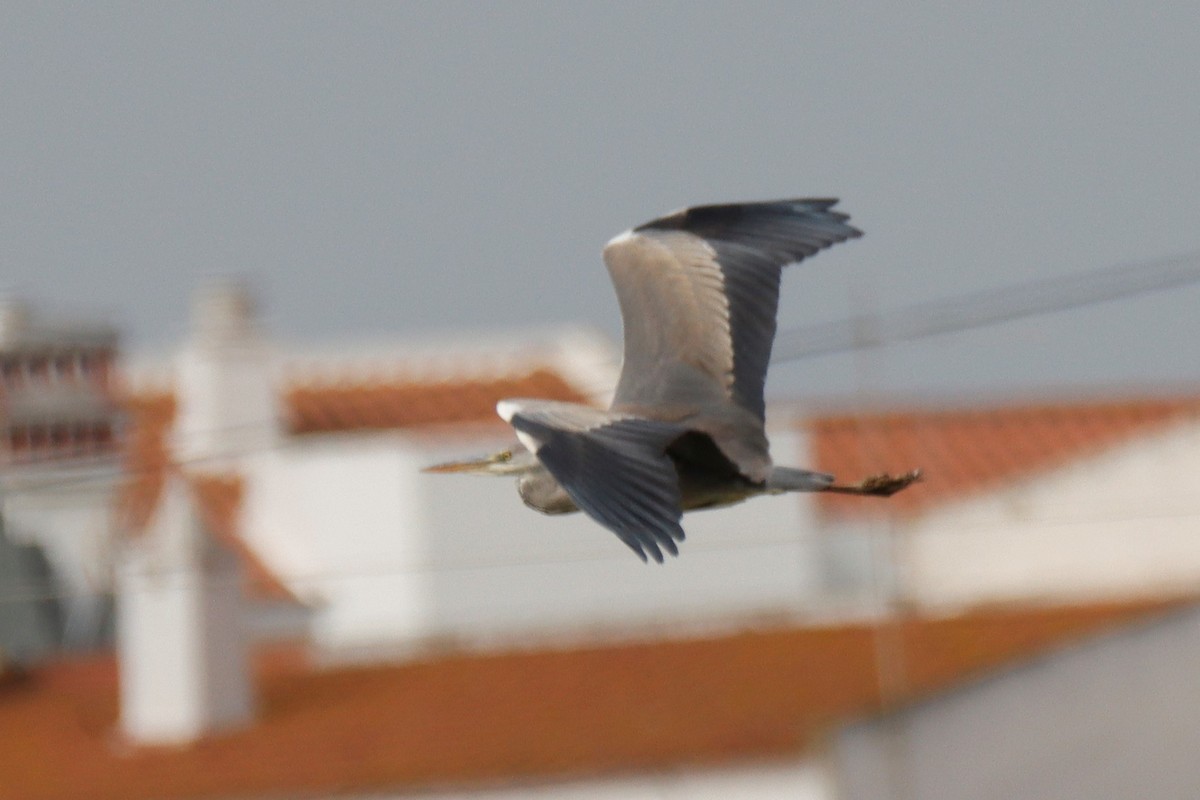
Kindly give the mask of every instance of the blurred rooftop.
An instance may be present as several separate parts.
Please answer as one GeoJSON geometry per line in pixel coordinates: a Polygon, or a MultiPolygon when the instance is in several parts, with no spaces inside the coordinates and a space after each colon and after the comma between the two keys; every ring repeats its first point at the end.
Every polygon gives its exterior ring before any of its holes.
{"type": "Polygon", "coordinates": [[[724,765],[748,759],[798,759],[820,743],[830,726],[901,705],[1125,624],[1150,619],[1194,600],[1175,599],[1048,608],[983,610],[948,618],[895,617],[869,623],[766,629],[712,638],[480,655],[448,654],[413,663],[367,667],[314,667],[298,650],[279,648],[259,653],[260,716],[251,727],[183,747],[134,749],[117,738],[117,667],[110,657],[64,660],[0,681],[0,766],[7,800],[121,800],[342,794],[645,772],[680,766],[724,765]]]}

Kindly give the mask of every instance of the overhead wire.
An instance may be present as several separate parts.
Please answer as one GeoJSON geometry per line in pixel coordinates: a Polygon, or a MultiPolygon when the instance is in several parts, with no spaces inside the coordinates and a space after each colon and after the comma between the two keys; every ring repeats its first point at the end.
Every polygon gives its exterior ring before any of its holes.
{"type": "MultiPolygon", "coordinates": [[[[1113,266],[1050,279],[977,292],[866,314],[858,314],[838,321],[788,328],[778,333],[771,363],[778,363],[913,342],[923,339],[1041,315],[1045,315],[1200,282],[1200,250],[1175,256],[1113,266]]],[[[172,461],[180,466],[227,459],[271,449],[280,449],[302,443],[305,437],[292,437],[261,445],[240,446],[225,453],[172,461]]],[[[266,420],[205,430],[203,434],[226,433],[235,430],[265,433],[279,421],[266,420]]],[[[90,479],[86,476],[64,476],[61,483],[45,482],[39,486],[67,485],[90,479]]]]}
{"type": "Polygon", "coordinates": [[[1129,263],[995,289],[990,289],[868,314],[860,314],[838,321],[790,328],[777,334],[772,362],[778,363],[863,349],[894,345],[1069,310],[1200,282],[1200,254],[1200,250],[1169,257],[1129,263]]]}
{"type": "MultiPolygon", "coordinates": [[[[837,322],[790,328],[778,334],[773,362],[782,362],[896,344],[1081,307],[1200,282],[1200,251],[1177,256],[1127,264],[993,290],[987,290],[875,313],[861,313],[837,322]]],[[[98,471],[52,478],[29,478],[40,489],[64,488],[93,481],[112,482],[114,470],[122,481],[160,470],[162,466],[128,469],[110,455],[98,471]]],[[[302,445],[307,437],[285,437],[263,444],[262,437],[246,436],[247,444],[219,454],[171,460],[172,466],[192,467],[206,463],[220,463],[248,455],[302,445]]],[[[543,561],[521,561],[466,563],[459,565],[408,567],[396,573],[520,566],[543,561]]],[[[206,433],[242,430],[254,434],[260,425],[263,433],[279,421],[264,421],[212,429],[206,433]]],[[[740,543],[729,547],[778,545],[784,541],[740,543]]],[[[547,559],[546,564],[580,559],[547,559]]],[[[0,603],[17,601],[0,595],[0,603]]],[[[594,556],[594,560],[608,560],[603,556],[594,556]]]]}
{"type": "MultiPolygon", "coordinates": [[[[462,559],[440,564],[420,563],[375,563],[368,567],[350,570],[345,569],[313,570],[289,573],[280,571],[274,574],[288,587],[301,590],[321,587],[332,582],[379,577],[418,577],[492,569],[511,569],[534,566],[608,562],[621,562],[640,567],[631,562],[627,550],[614,548],[610,553],[567,553],[531,558],[501,557],[462,559]]],[[[699,555],[717,552],[767,549],[799,544],[799,538],[793,535],[753,539],[748,541],[696,542],[690,544],[689,552],[699,555]]],[[[47,591],[24,590],[0,592],[0,604],[92,596],[101,592],[59,589],[47,591]]],[[[178,586],[197,585],[204,579],[197,575],[195,566],[173,566],[161,565],[139,572],[139,576],[157,580],[186,578],[178,586]]],[[[247,576],[246,580],[252,583],[254,578],[247,576]]]]}
{"type": "MultiPolygon", "coordinates": [[[[276,573],[286,584],[298,586],[315,585],[323,582],[375,577],[404,576],[418,577],[448,573],[490,569],[504,569],[543,565],[603,562],[626,560],[629,554],[623,549],[615,549],[610,553],[566,553],[533,558],[486,557],[457,560],[440,564],[422,563],[375,563],[369,567],[354,569],[313,570],[297,573],[276,573]]],[[[1200,509],[1189,511],[1181,509],[1167,512],[1154,508],[1136,508],[1131,506],[1092,513],[1078,513],[1038,519],[1044,525],[1056,527],[1091,526],[1106,522],[1124,524],[1163,522],[1200,519],[1200,509]]],[[[756,538],[748,541],[701,542],[689,540],[688,552],[697,554],[741,550],[765,549],[797,544],[799,540],[795,535],[756,538]]],[[[0,603],[87,596],[97,593],[81,590],[56,590],[32,594],[0,590],[0,603]]],[[[188,567],[161,566],[143,572],[144,577],[165,578],[193,573],[195,569],[188,567]]],[[[963,533],[978,530],[986,531],[994,526],[982,521],[965,523],[957,529],[963,533]]],[[[884,525],[887,520],[876,518],[884,525]]]]}

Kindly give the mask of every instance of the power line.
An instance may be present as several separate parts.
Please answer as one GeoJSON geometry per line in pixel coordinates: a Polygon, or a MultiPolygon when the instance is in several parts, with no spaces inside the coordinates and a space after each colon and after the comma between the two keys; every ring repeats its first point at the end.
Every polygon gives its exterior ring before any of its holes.
{"type": "MultiPolygon", "coordinates": [[[[531,558],[491,557],[460,558],[442,563],[378,563],[355,569],[308,570],[299,572],[273,571],[273,575],[291,589],[302,591],[341,581],[375,578],[402,577],[423,577],[484,570],[605,562],[628,562],[628,553],[623,547],[606,553],[596,551],[545,555],[531,558]]],[[[806,534],[801,530],[786,535],[766,537],[745,541],[692,542],[688,551],[697,556],[709,553],[768,549],[795,545],[803,546],[806,534]]],[[[0,592],[0,606],[13,603],[97,596],[108,593],[101,590],[55,588],[44,590],[19,583],[0,592]]],[[[175,588],[193,586],[205,580],[198,565],[160,566],[139,572],[139,576],[161,580],[173,580],[175,588]]],[[[252,584],[255,578],[247,573],[245,580],[252,584]]]]}
{"type": "MultiPolygon", "coordinates": [[[[1200,282],[1200,250],[1173,257],[1117,265],[1082,273],[991,290],[980,291],[936,301],[925,302],[875,314],[860,314],[834,322],[790,328],[777,334],[772,361],[777,363],[901,343],[1062,311],[1200,282]]],[[[220,454],[171,462],[180,466],[207,461],[218,461],[258,452],[287,448],[299,443],[305,437],[287,437],[270,444],[255,443],[233,448],[220,454]]],[[[266,433],[269,426],[280,424],[275,419],[215,428],[202,433],[244,431],[241,437],[248,442],[256,437],[249,434],[266,433]]],[[[86,476],[67,476],[38,484],[43,488],[53,485],[67,485],[94,479],[86,476]]],[[[369,434],[372,430],[349,432],[369,434]]]]}
{"type": "Polygon", "coordinates": [[[776,363],[918,340],[1086,306],[1200,282],[1200,250],[1178,256],[1126,264],[993,290],[980,291],[936,301],[924,302],[876,314],[860,314],[844,320],[789,329],[777,335],[772,362],[776,363]]]}
{"type": "MultiPolygon", "coordinates": [[[[585,563],[624,561],[628,555],[624,548],[611,553],[589,552],[565,553],[527,558],[501,556],[461,558],[439,564],[398,562],[378,563],[354,569],[323,569],[299,571],[274,571],[274,575],[291,588],[301,591],[332,582],[385,577],[445,575],[471,571],[585,563]]],[[[1200,512],[1183,509],[1164,511],[1158,507],[1140,507],[1130,505],[1109,510],[1040,517],[1027,522],[1054,528],[1098,525],[1102,523],[1117,523],[1132,526],[1198,519],[1200,512]]],[[[815,530],[830,530],[838,527],[836,522],[816,528],[746,541],[724,541],[708,542],[689,540],[688,552],[696,555],[746,550],[758,550],[792,545],[805,546],[805,538],[815,530]]],[[[104,591],[56,589],[42,590],[17,583],[4,587],[0,594],[0,604],[94,596],[104,591]]],[[[181,580],[187,585],[194,580],[202,580],[196,568],[189,566],[163,566],[142,572],[145,577],[181,580]]],[[[959,533],[993,530],[994,525],[986,520],[960,524],[959,533]]],[[[889,517],[872,518],[881,525],[887,525],[889,517]]],[[[246,580],[253,582],[253,577],[246,574],[246,580]]]]}
{"type": "MultiPolygon", "coordinates": [[[[1200,280],[1200,251],[1174,257],[1109,267],[1084,273],[993,290],[980,291],[943,300],[921,303],[878,314],[860,314],[837,322],[794,328],[778,334],[773,361],[783,362],[815,356],[867,349],[961,331],[1033,316],[1048,314],[1193,283],[1200,280]]],[[[301,443],[304,437],[286,437],[268,445],[256,440],[257,426],[266,427],[274,423],[266,420],[218,429],[225,431],[245,429],[239,436],[246,444],[222,453],[201,458],[172,460],[172,466],[194,466],[257,453],[286,449],[301,443]]],[[[127,480],[144,472],[157,472],[161,466],[132,470],[98,457],[89,472],[57,476],[30,476],[29,481],[40,489],[61,488],[93,482],[108,483],[119,473],[116,480],[127,480]]],[[[449,569],[471,569],[504,564],[455,564],[449,569]]],[[[50,467],[72,471],[81,465],[46,463],[50,467]]],[[[421,567],[415,571],[428,571],[431,567],[421,567]]],[[[0,596],[0,603],[11,600],[0,596]]]]}

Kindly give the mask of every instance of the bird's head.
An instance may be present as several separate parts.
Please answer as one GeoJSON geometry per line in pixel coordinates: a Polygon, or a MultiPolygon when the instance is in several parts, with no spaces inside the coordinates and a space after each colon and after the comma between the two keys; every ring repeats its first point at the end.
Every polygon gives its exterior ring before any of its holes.
{"type": "Polygon", "coordinates": [[[526,474],[537,467],[536,458],[528,451],[510,448],[490,455],[432,465],[421,470],[426,473],[459,473],[500,476],[526,474]]]}

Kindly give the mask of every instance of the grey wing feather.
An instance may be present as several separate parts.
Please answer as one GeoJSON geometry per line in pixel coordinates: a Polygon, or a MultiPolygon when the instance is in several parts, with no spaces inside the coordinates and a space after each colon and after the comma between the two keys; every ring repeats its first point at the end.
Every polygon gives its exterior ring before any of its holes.
{"type": "Polygon", "coordinates": [[[676,542],[683,540],[681,494],[673,464],[665,453],[666,447],[684,432],[680,427],[648,420],[617,418],[595,427],[579,428],[567,425],[559,414],[521,411],[513,415],[511,423],[516,430],[538,441],[536,455],[581,510],[613,532],[643,560],[649,556],[662,563],[664,550],[675,556],[678,552],[676,542]]]}
{"type": "Polygon", "coordinates": [[[625,362],[613,407],[696,402],[709,403],[718,395],[750,412],[760,421],[764,418],[763,388],[776,328],[776,315],[782,267],[862,233],[847,223],[848,215],[832,210],[836,199],[797,199],[756,203],[698,206],[649,222],[612,241],[605,250],[605,260],[619,295],[625,327],[625,362]]]}

